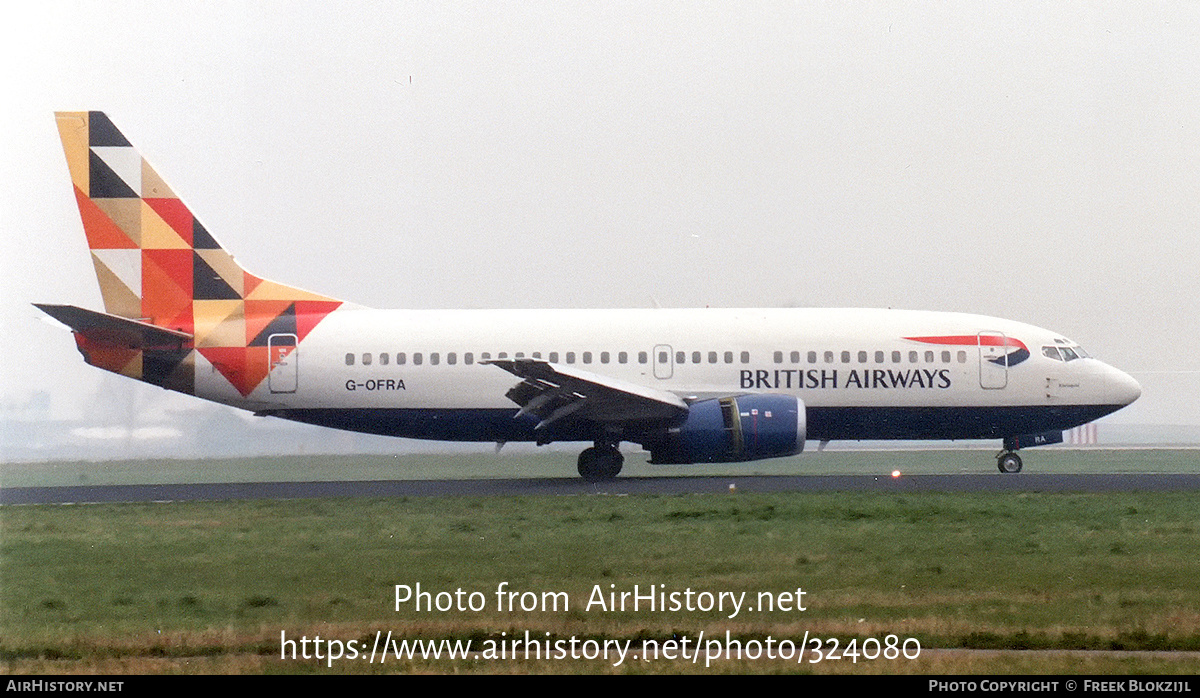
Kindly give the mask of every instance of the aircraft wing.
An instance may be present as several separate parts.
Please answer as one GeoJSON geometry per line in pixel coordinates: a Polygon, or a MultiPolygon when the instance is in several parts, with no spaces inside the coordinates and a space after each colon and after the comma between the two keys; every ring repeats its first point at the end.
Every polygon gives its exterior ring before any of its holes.
{"type": "Polygon", "coordinates": [[[533,414],[541,420],[536,428],[543,428],[568,416],[601,422],[620,423],[666,420],[685,417],[689,409],[687,403],[672,393],[580,370],[572,366],[557,364],[537,359],[522,358],[513,360],[492,360],[483,362],[496,365],[523,380],[507,392],[505,396],[521,407],[517,415],[533,414]]]}
{"type": "Polygon", "coordinates": [[[148,323],[68,305],[33,304],[38,308],[78,333],[93,341],[132,349],[177,346],[192,339],[192,334],[156,326],[148,323]]]}

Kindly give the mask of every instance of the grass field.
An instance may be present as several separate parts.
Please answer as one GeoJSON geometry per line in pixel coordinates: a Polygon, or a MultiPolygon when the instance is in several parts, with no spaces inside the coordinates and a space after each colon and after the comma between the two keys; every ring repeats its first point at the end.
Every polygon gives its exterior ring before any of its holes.
{"type": "MultiPolygon", "coordinates": [[[[470,497],[0,507],[0,657],[7,672],[503,672],[1129,673],[1200,673],[1200,493],[1036,494],[916,494],[840,493],[756,495],[743,494],[677,496],[470,497]],[[356,641],[364,657],[380,632],[394,638],[471,641],[473,650],[529,633],[536,641],[625,642],[638,660],[507,659],[353,660],[280,659],[281,638],[356,641]],[[744,643],[789,642],[793,647],[837,637],[840,646],[911,638],[923,648],[917,659],[804,658],[703,661],[647,659],[644,643],[726,636],[744,643]],[[746,605],[731,619],[729,610],[615,610],[586,605],[595,591],[632,591],[634,584],[669,592],[746,592],[746,605]],[[395,585],[417,585],[430,592],[480,592],[481,610],[416,611],[410,602],[395,608],[395,585]],[[497,609],[496,588],[505,581],[512,592],[560,592],[567,608],[497,609]],[[751,610],[762,592],[780,602],[801,587],[806,610],[751,610]]],[[[1109,452],[1106,468],[1195,472],[1193,456],[1176,452],[1109,452]]],[[[810,460],[841,468],[891,467],[898,455],[826,453],[810,460]]],[[[986,452],[922,454],[944,468],[992,465],[986,452]]],[[[344,462],[335,467],[364,474],[384,465],[344,462]]],[[[1053,460],[1082,452],[1044,451],[1036,457],[1048,469],[1053,460]]],[[[260,463],[211,467],[261,473],[260,463]]]]}

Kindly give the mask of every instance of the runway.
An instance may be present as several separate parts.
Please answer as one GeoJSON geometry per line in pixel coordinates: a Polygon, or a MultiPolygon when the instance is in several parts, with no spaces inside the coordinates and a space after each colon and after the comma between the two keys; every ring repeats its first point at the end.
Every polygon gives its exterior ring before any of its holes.
{"type": "Polygon", "coordinates": [[[418,480],[117,485],[0,488],[0,505],[207,501],[379,497],[643,495],[702,494],[749,492],[967,492],[1077,492],[1200,491],[1200,474],[1020,474],[980,473],[916,475],[897,477],[866,475],[650,477],[619,478],[605,483],[589,483],[577,478],[548,478],[445,480],[418,480]]]}

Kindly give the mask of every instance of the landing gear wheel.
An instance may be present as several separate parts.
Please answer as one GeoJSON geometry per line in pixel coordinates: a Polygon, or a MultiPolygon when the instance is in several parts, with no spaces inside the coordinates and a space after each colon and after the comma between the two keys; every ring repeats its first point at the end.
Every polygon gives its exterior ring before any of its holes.
{"type": "Polygon", "coordinates": [[[1019,473],[1022,469],[1023,464],[1021,459],[1016,453],[1010,452],[1006,452],[999,455],[997,459],[997,464],[998,468],[1001,473],[1019,473]]]}
{"type": "Polygon", "coordinates": [[[615,446],[594,446],[583,451],[580,455],[578,461],[578,471],[581,477],[589,482],[600,482],[613,479],[620,473],[623,465],[623,456],[615,446]]]}

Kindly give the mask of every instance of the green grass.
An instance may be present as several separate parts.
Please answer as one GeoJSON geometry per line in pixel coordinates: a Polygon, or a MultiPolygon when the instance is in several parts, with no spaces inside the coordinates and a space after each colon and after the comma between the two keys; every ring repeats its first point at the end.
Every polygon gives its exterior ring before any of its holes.
{"type": "MultiPolygon", "coordinates": [[[[815,666],[765,662],[723,663],[717,671],[1125,672],[1188,673],[1200,667],[1200,493],[1038,494],[826,494],[431,498],[0,507],[0,656],[12,671],[325,671],[318,663],[279,660],[279,634],[369,639],[377,629],[404,637],[488,639],[524,633],[634,640],[730,633],[744,639],[822,637],[915,637],[924,648],[1169,650],[1189,654],[1064,660],[1060,655],[927,655],[904,665],[825,663],[815,666]],[[661,584],[669,591],[783,592],[803,587],[808,610],[775,613],[613,612],[583,608],[595,585],[620,591],[661,584]],[[481,612],[394,610],[393,585],[419,583],[428,591],[482,591],[488,604],[481,612]],[[493,593],[501,581],[514,591],[566,591],[572,604],[568,611],[497,612],[493,593]]],[[[442,662],[384,666],[343,662],[334,671],[696,671],[678,662],[611,667],[601,662],[442,662]]]]}

